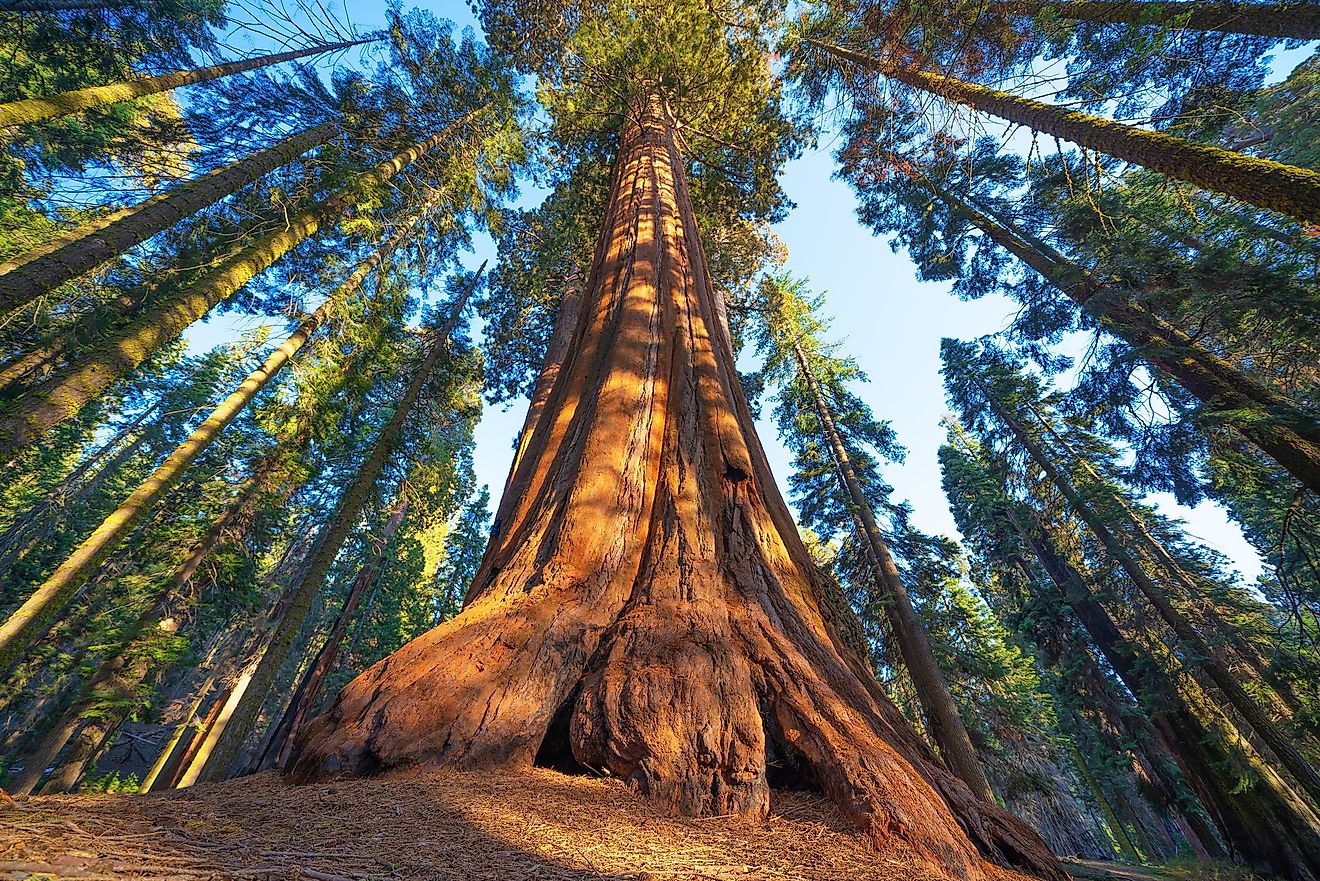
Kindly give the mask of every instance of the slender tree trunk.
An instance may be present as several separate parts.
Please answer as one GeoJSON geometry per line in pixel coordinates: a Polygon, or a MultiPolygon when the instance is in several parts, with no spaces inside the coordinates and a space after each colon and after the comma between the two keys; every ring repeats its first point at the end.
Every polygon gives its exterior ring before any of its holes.
{"type": "Polygon", "coordinates": [[[924,626],[914,608],[858,479],[823,392],[800,346],[795,342],[793,348],[800,374],[809,386],[837,471],[837,476],[849,498],[860,527],[860,537],[876,584],[884,594],[883,604],[933,737],[950,769],[982,799],[993,804],[995,797],[942,672],[937,663],[924,626]]]}
{"type": "Polygon", "coordinates": [[[331,139],[339,131],[337,123],[325,123],[288,138],[278,144],[173,188],[137,205],[119,210],[0,265],[0,313],[17,308],[94,268],[225,197],[331,139]]]}
{"type": "MultiPolygon", "coordinates": [[[[1248,862],[1263,864],[1294,879],[1320,878],[1320,818],[1280,779],[1204,693],[1188,698],[1178,686],[1165,689],[1161,697],[1172,706],[1151,711],[1153,721],[1164,717],[1170,727],[1166,741],[1206,806],[1212,810],[1223,838],[1248,862]],[[1234,772],[1237,767],[1256,777],[1255,784],[1245,789],[1240,784],[1251,777],[1234,772]]],[[[1092,592],[1089,583],[1040,536],[1028,539],[1031,549],[1096,646],[1134,696],[1147,695],[1139,655],[1092,592]]]]}
{"type": "Polygon", "coordinates": [[[1172,378],[1215,412],[1224,411],[1227,422],[1312,490],[1320,493],[1320,422],[1278,393],[1197,344],[1187,335],[1133,302],[1124,292],[1104,288],[1084,270],[1059,253],[984,214],[956,196],[927,182],[936,196],[961,213],[992,239],[1055,285],[1059,290],[1098,320],[1107,331],[1131,345],[1151,365],[1172,378]],[[1251,418],[1233,418],[1233,414],[1247,411],[1251,418]]]}
{"type": "Polygon", "coordinates": [[[31,98],[0,104],[0,130],[17,125],[36,122],[151,95],[186,86],[327,52],[334,52],[374,40],[358,40],[317,46],[196,69],[134,79],[112,84],[81,89],[46,98],[31,98]]]}
{"type": "Polygon", "coordinates": [[[1098,473],[1085,456],[1079,454],[1068,440],[1062,436],[1032,402],[1025,402],[1037,424],[1086,472],[1092,487],[1100,492],[1120,513],[1120,519],[1126,522],[1138,546],[1137,555],[1144,562],[1157,569],[1161,569],[1179,585],[1185,600],[1194,605],[1199,624],[1208,628],[1230,648],[1231,659],[1237,662],[1234,674],[1243,673],[1267,686],[1267,697],[1281,716],[1289,720],[1301,705],[1295,693],[1286,694],[1273,684],[1277,679],[1257,647],[1232,624],[1225,621],[1213,598],[1205,596],[1196,576],[1188,570],[1150,530],[1144,518],[1098,473]]]}
{"type": "Polygon", "coordinates": [[[76,415],[85,405],[136,368],[166,342],[178,337],[186,328],[325,225],[334,221],[364,187],[389,180],[406,166],[442,144],[476,114],[471,112],[436,134],[359,176],[355,181],[324,202],[304,210],[290,219],[286,228],[263,237],[186,288],[149,309],[138,320],[105,339],[74,364],[10,404],[0,416],[0,464],[12,460],[23,449],[62,422],[76,415]]]}
{"type": "Polygon", "coordinates": [[[988,11],[997,14],[1033,16],[1043,14],[1059,18],[1109,23],[1155,26],[1198,31],[1213,31],[1291,39],[1320,40],[1320,6],[1312,2],[1277,3],[1238,2],[1234,0],[1214,0],[1206,2],[1135,0],[1001,0],[988,4],[988,11]]]}
{"type": "Polygon", "coordinates": [[[902,846],[919,873],[977,881],[994,874],[977,851],[1062,881],[1063,874],[1039,837],[1000,808],[985,803],[949,772],[884,695],[862,657],[865,642],[840,590],[814,567],[774,481],[742,393],[704,260],[674,126],[657,95],[628,107],[594,264],[583,297],[583,321],[507,492],[514,494],[499,534],[493,536],[462,612],[366,671],[341,692],[331,710],[298,733],[289,774],[299,781],[422,765],[528,768],[535,762],[577,762],[618,776],[673,813],[766,815],[769,804],[767,758],[823,789],[860,828],[886,847],[902,846]]]}
{"type": "Polygon", "coordinates": [[[228,396],[102,524],[71,555],[0,628],[0,672],[7,671],[41,634],[94,567],[116,548],[142,518],[146,516],[189,467],[314,334],[329,313],[358,289],[369,273],[413,230],[433,201],[410,222],[401,227],[302,323],[232,394],[228,396]]]}
{"type": "Polygon", "coordinates": [[[1015,416],[986,393],[987,404],[1009,428],[1033,461],[1043,470],[1115,561],[1182,643],[1192,665],[1207,675],[1230,705],[1268,746],[1279,762],[1310,797],[1320,802],[1320,775],[1298,751],[1295,744],[1263,710],[1220,659],[1217,652],[1172,604],[1161,589],[1137,562],[1015,416]]]}
{"type": "Polygon", "coordinates": [[[803,40],[839,59],[959,104],[1071,142],[1250,204],[1312,223],[1320,223],[1320,172],[1288,165],[1190,141],[1161,132],[1131,126],[939,74],[885,61],[862,53],[810,39],[803,40]]]}
{"type": "Polygon", "coordinates": [[[311,607],[313,601],[339,551],[355,525],[381,472],[392,455],[412,410],[420,398],[423,388],[449,345],[449,340],[485,267],[484,263],[455,305],[447,322],[435,331],[430,348],[395,407],[393,414],[377,438],[368,457],[360,467],[317,540],[316,550],[282,614],[277,616],[266,647],[241,698],[227,721],[224,735],[212,750],[200,778],[207,780],[225,780],[244,743],[311,607]]]}
{"type": "Polygon", "coordinates": [[[140,783],[138,793],[147,793],[155,788],[158,780],[169,776],[169,769],[174,765],[186,736],[193,727],[193,722],[215,683],[216,676],[212,672],[198,688],[193,699],[164,744],[158,757],[140,783]]]}
{"type": "MultiPolygon", "coordinates": [[[[146,441],[150,431],[139,432],[137,437],[125,444],[129,436],[140,428],[143,421],[160,407],[158,401],[122,427],[115,435],[81,463],[26,514],[8,527],[0,538],[0,585],[13,566],[49,535],[63,518],[61,513],[94,494],[104,481],[134,455],[146,441]]],[[[6,601],[10,599],[4,589],[0,587],[0,598],[6,601]]]]}
{"type": "Polygon", "coordinates": [[[256,771],[266,770],[272,767],[282,768],[287,764],[292,748],[291,735],[305,723],[337,658],[346,631],[365,593],[377,583],[385,552],[406,515],[408,506],[406,498],[397,502],[380,535],[374,539],[368,560],[361,566],[346,596],[329,635],[309,666],[283,715],[275,727],[257,764],[256,771]]]}

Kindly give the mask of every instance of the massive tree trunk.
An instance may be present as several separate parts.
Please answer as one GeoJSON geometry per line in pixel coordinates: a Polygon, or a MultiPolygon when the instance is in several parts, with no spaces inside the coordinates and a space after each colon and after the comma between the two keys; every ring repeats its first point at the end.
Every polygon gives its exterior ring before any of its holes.
{"type": "Polygon", "coordinates": [[[1320,223],[1320,172],[1194,142],[1161,132],[1143,129],[917,68],[884,60],[834,45],[807,39],[807,43],[841,60],[951,101],[1029,128],[1193,184],[1204,189],[1234,197],[1250,204],[1314,223],[1320,223]]]}
{"type": "Polygon", "coordinates": [[[364,672],[341,692],[332,709],[298,734],[290,774],[299,782],[423,765],[480,768],[572,761],[619,776],[669,811],[688,815],[765,814],[771,797],[767,761],[819,786],[877,843],[941,878],[991,878],[983,855],[1061,880],[1064,876],[1041,840],[1017,819],[979,799],[944,767],[879,690],[844,628],[856,626],[839,591],[815,570],[773,480],[741,391],[703,256],[674,132],[659,97],[636,102],[626,113],[606,216],[573,343],[507,492],[513,495],[468,595],[465,611],[364,672]]]}
{"type": "Polygon", "coordinates": [[[52,290],[66,281],[76,278],[209,205],[227,196],[333,137],[339,129],[335,123],[325,123],[294,135],[270,147],[159,194],[139,204],[116,211],[0,265],[0,313],[15,309],[52,290]]]}
{"type": "Polygon", "coordinates": [[[196,69],[134,79],[117,83],[80,89],[45,98],[31,98],[0,104],[0,130],[21,124],[30,123],[143,97],[188,85],[199,83],[317,54],[341,50],[373,40],[358,40],[317,46],[196,69]]]}
{"type": "Polygon", "coordinates": [[[1312,2],[1288,3],[1237,2],[1233,0],[1216,0],[1210,2],[1139,0],[1001,0],[988,4],[988,11],[999,14],[1028,15],[1047,14],[1058,18],[1110,23],[1157,26],[1198,31],[1214,31],[1272,37],[1283,39],[1320,39],[1320,6],[1312,2]]]}
{"type": "Polygon", "coordinates": [[[883,593],[885,611],[927,722],[941,755],[952,771],[980,797],[989,803],[994,803],[994,794],[933,651],[926,630],[915,609],[860,483],[835,421],[832,410],[801,346],[795,342],[793,348],[800,375],[809,387],[843,489],[850,499],[861,542],[876,585],[883,593]]]}

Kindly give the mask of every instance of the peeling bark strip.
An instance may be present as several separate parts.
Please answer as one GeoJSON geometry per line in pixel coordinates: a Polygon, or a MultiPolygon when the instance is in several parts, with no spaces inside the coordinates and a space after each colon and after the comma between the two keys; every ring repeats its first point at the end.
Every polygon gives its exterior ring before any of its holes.
{"type": "Polygon", "coordinates": [[[818,784],[874,841],[940,878],[987,879],[998,876],[981,855],[1061,880],[1065,877],[1041,840],[1020,821],[981,801],[946,769],[881,693],[841,634],[848,622],[826,604],[830,593],[802,544],[757,439],[718,317],[671,122],[657,96],[631,107],[624,125],[607,210],[575,337],[507,490],[506,519],[489,544],[463,612],[369,669],[341,691],[332,709],[298,733],[290,773],[301,782],[435,763],[458,768],[529,767],[539,754],[610,771],[676,814],[765,814],[769,807],[768,760],[818,784]]]}
{"type": "Polygon", "coordinates": [[[134,99],[313,55],[341,50],[376,40],[368,39],[314,46],[299,50],[263,56],[196,69],[134,79],[117,83],[80,89],[45,98],[33,98],[0,104],[0,130],[14,126],[53,118],[134,99]]]}
{"type": "Polygon", "coordinates": [[[1156,0],[1064,0],[1060,2],[1045,0],[1006,0],[989,3],[988,11],[999,14],[1035,15],[1044,13],[1058,18],[1110,23],[1156,26],[1177,29],[1245,34],[1281,38],[1320,39],[1320,5],[1312,2],[1280,3],[1233,2],[1233,0],[1160,2],[1156,0]]]}
{"type": "Polygon", "coordinates": [[[898,64],[812,39],[803,40],[835,57],[945,99],[1076,144],[1234,198],[1311,223],[1320,223],[1320,172],[1247,155],[1124,124],[943,75],[898,64]]]}
{"type": "Polygon", "coordinates": [[[326,123],[292,136],[273,146],[173,188],[137,205],[121,209],[0,265],[0,313],[15,309],[94,268],[236,191],[333,137],[339,129],[335,123],[326,123]]]}

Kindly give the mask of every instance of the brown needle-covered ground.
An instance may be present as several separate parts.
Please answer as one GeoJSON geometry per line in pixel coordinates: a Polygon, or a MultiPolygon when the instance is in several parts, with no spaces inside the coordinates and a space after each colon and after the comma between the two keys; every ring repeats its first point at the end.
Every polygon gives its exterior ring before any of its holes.
{"type": "Polygon", "coordinates": [[[36,797],[0,809],[0,879],[32,877],[143,879],[411,879],[481,881],[595,881],[599,879],[662,881],[790,879],[797,881],[924,881],[928,876],[911,868],[903,853],[878,851],[821,796],[792,792],[775,792],[771,815],[765,822],[734,818],[687,819],[657,816],[652,805],[615,780],[574,776],[538,769],[520,774],[413,772],[332,784],[288,786],[272,773],[148,796],[105,795],[36,797]]]}

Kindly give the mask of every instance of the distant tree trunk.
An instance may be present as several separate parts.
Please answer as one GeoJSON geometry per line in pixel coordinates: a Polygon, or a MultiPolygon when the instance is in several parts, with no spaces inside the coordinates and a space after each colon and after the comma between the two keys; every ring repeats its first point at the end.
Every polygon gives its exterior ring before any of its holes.
{"type": "Polygon", "coordinates": [[[447,322],[435,330],[430,347],[399,400],[389,421],[380,432],[367,458],[360,467],[316,540],[316,549],[282,613],[274,618],[274,625],[245,690],[227,721],[223,735],[211,751],[204,769],[200,769],[200,780],[221,780],[226,778],[245,741],[309,611],[315,597],[343,544],[354,528],[380,474],[395,450],[411,412],[421,396],[423,388],[449,346],[449,340],[485,267],[484,263],[456,303],[447,322]]]}
{"type": "Polygon", "coordinates": [[[1189,571],[1150,530],[1144,518],[1098,473],[1085,456],[1078,453],[1066,438],[1062,436],[1033,403],[1025,402],[1036,422],[1087,474],[1094,489],[1102,493],[1121,514],[1120,519],[1127,524],[1137,545],[1136,555],[1155,569],[1161,569],[1179,585],[1184,598],[1194,606],[1194,615],[1200,624],[1209,628],[1229,649],[1230,663],[1235,662],[1234,674],[1244,674],[1266,686],[1268,698],[1282,717],[1289,719],[1303,705],[1295,692],[1281,684],[1258,648],[1232,624],[1226,621],[1213,599],[1204,595],[1196,575],[1189,571]]]}
{"type": "Polygon", "coordinates": [[[1214,0],[1208,2],[1141,0],[1007,0],[988,4],[988,11],[998,14],[1031,16],[1045,14],[1059,18],[1108,23],[1156,26],[1199,31],[1213,31],[1291,39],[1320,40],[1320,6],[1312,2],[1278,3],[1237,2],[1233,0],[1214,0]]]}
{"type": "MultiPolygon", "coordinates": [[[[119,429],[115,435],[81,463],[39,502],[0,535],[0,583],[4,583],[8,571],[53,531],[63,518],[63,513],[93,495],[106,479],[134,456],[147,440],[152,430],[140,431],[141,424],[159,408],[158,401],[119,429]],[[128,441],[135,431],[137,436],[128,441]]],[[[0,601],[7,602],[11,599],[0,586],[0,601]]]]}
{"type": "MultiPolygon", "coordinates": [[[[1248,863],[1269,865],[1272,870],[1299,881],[1320,877],[1320,821],[1308,805],[1287,787],[1204,693],[1186,697],[1179,685],[1172,685],[1160,695],[1169,707],[1151,711],[1151,720],[1165,727],[1165,740],[1204,804],[1210,809],[1226,842],[1248,863]],[[1258,777],[1254,785],[1244,789],[1238,767],[1258,777]]],[[[1030,547],[1107,662],[1135,696],[1148,693],[1137,649],[1129,643],[1082,576],[1043,538],[1032,537],[1030,547]]],[[[1196,688],[1193,680],[1184,687],[1196,688]]]]}
{"type": "Polygon", "coordinates": [[[196,690],[193,700],[188,706],[163,745],[161,752],[139,785],[139,793],[151,792],[157,785],[158,781],[169,776],[172,768],[177,766],[181,744],[185,743],[187,735],[193,728],[193,722],[214,685],[216,680],[215,674],[211,673],[196,690]]]}
{"type": "Polygon", "coordinates": [[[42,793],[71,791],[108,737],[136,709],[135,693],[159,668],[151,649],[155,627],[172,633],[178,630],[181,617],[189,616],[205,589],[190,585],[196,570],[222,540],[223,536],[250,512],[250,505],[263,480],[255,474],[212,524],[206,535],[175,569],[167,585],[149,608],[139,615],[120,647],[106,656],[79,696],[26,759],[24,774],[15,780],[11,792],[25,794],[39,783],[40,771],[31,776],[32,769],[48,767],[76,734],[76,743],[58,763],[42,793]]]}
{"type": "Polygon", "coordinates": [[[407,499],[398,500],[380,535],[373,539],[369,557],[360,568],[336,617],[330,633],[307,669],[285,711],[268,738],[262,754],[257,760],[255,770],[260,771],[275,767],[283,768],[287,764],[292,747],[291,735],[306,722],[336,661],[345,633],[364,595],[378,581],[385,552],[406,515],[408,507],[407,499]]]}
{"type": "Polygon", "coordinates": [[[74,363],[11,403],[0,416],[0,464],[4,464],[57,425],[77,414],[85,405],[135,369],[163,345],[179,336],[185,329],[325,225],[334,222],[363,186],[385,181],[444,142],[474,114],[469,113],[436,134],[366,172],[325,201],[299,212],[279,231],[266,235],[177,293],[143,311],[139,318],[108,336],[74,363]]]}
{"type": "Polygon", "coordinates": [[[1256,734],[1266,743],[1281,765],[1312,798],[1320,802],[1320,775],[1300,753],[1295,744],[1263,710],[1221,660],[1218,652],[1169,601],[1163,588],[1154,582],[1030,434],[1013,413],[987,394],[986,400],[1031,458],[1046,474],[1111,556],[1185,647],[1195,666],[1207,675],[1231,707],[1238,712],[1256,734]]]}
{"type": "Polygon", "coordinates": [[[976,225],[990,238],[1050,281],[1066,296],[1097,319],[1106,330],[1131,345],[1138,354],[1210,408],[1227,413],[1226,421],[1312,490],[1320,492],[1320,425],[1312,414],[1302,410],[1277,391],[1259,382],[1196,343],[1186,334],[1141,307],[1122,291],[1108,289],[1063,255],[992,218],[946,190],[926,181],[936,196],[976,225]],[[1254,415],[1248,419],[1233,419],[1232,413],[1246,410],[1254,415]]]}
{"type": "Polygon", "coordinates": [[[278,347],[155,470],[0,627],[0,673],[7,671],[46,628],[85,578],[155,506],[191,465],[307,342],[329,314],[358,289],[369,273],[409,234],[426,212],[425,208],[411,221],[403,225],[366,260],[278,347]]]}
{"type": "Polygon", "coordinates": [[[339,131],[336,123],[325,123],[290,137],[273,146],[175,187],[134,206],[121,209],[8,261],[0,264],[0,313],[17,308],[104,263],[207,206],[220,200],[332,138],[339,131]]]}
{"type": "Polygon", "coordinates": [[[373,40],[358,40],[317,46],[196,69],[134,79],[112,84],[85,88],[45,98],[31,98],[0,104],[0,130],[14,126],[58,117],[90,109],[135,99],[189,85],[199,83],[313,55],[341,50],[373,40]]]}
{"type": "Polygon", "coordinates": [[[565,360],[509,488],[508,516],[491,542],[461,613],[367,670],[341,692],[331,710],[299,732],[290,766],[292,779],[304,781],[422,765],[529,768],[535,762],[576,762],[618,776],[674,814],[765,816],[769,806],[768,755],[791,776],[818,783],[852,821],[885,847],[902,847],[919,871],[976,881],[994,874],[977,851],[1061,881],[1065,877],[1043,843],[1022,822],[982,800],[950,773],[886,698],[862,658],[865,642],[840,590],[815,569],[771,474],[742,393],[707,273],[673,124],[657,95],[626,110],[611,189],[575,344],[565,360]]]}
{"type": "Polygon", "coordinates": [[[1310,223],[1320,223],[1320,172],[1196,143],[1161,132],[1138,128],[931,72],[891,62],[812,39],[803,40],[837,58],[947,100],[1068,141],[1221,194],[1310,223]]]}
{"type": "Polygon", "coordinates": [[[835,423],[832,411],[800,345],[793,343],[793,349],[800,373],[812,393],[817,413],[836,467],[837,477],[851,502],[854,516],[861,527],[858,531],[875,584],[882,591],[882,603],[935,742],[948,767],[987,803],[995,804],[995,797],[942,672],[937,663],[924,626],[916,612],[859,481],[835,423]]]}

